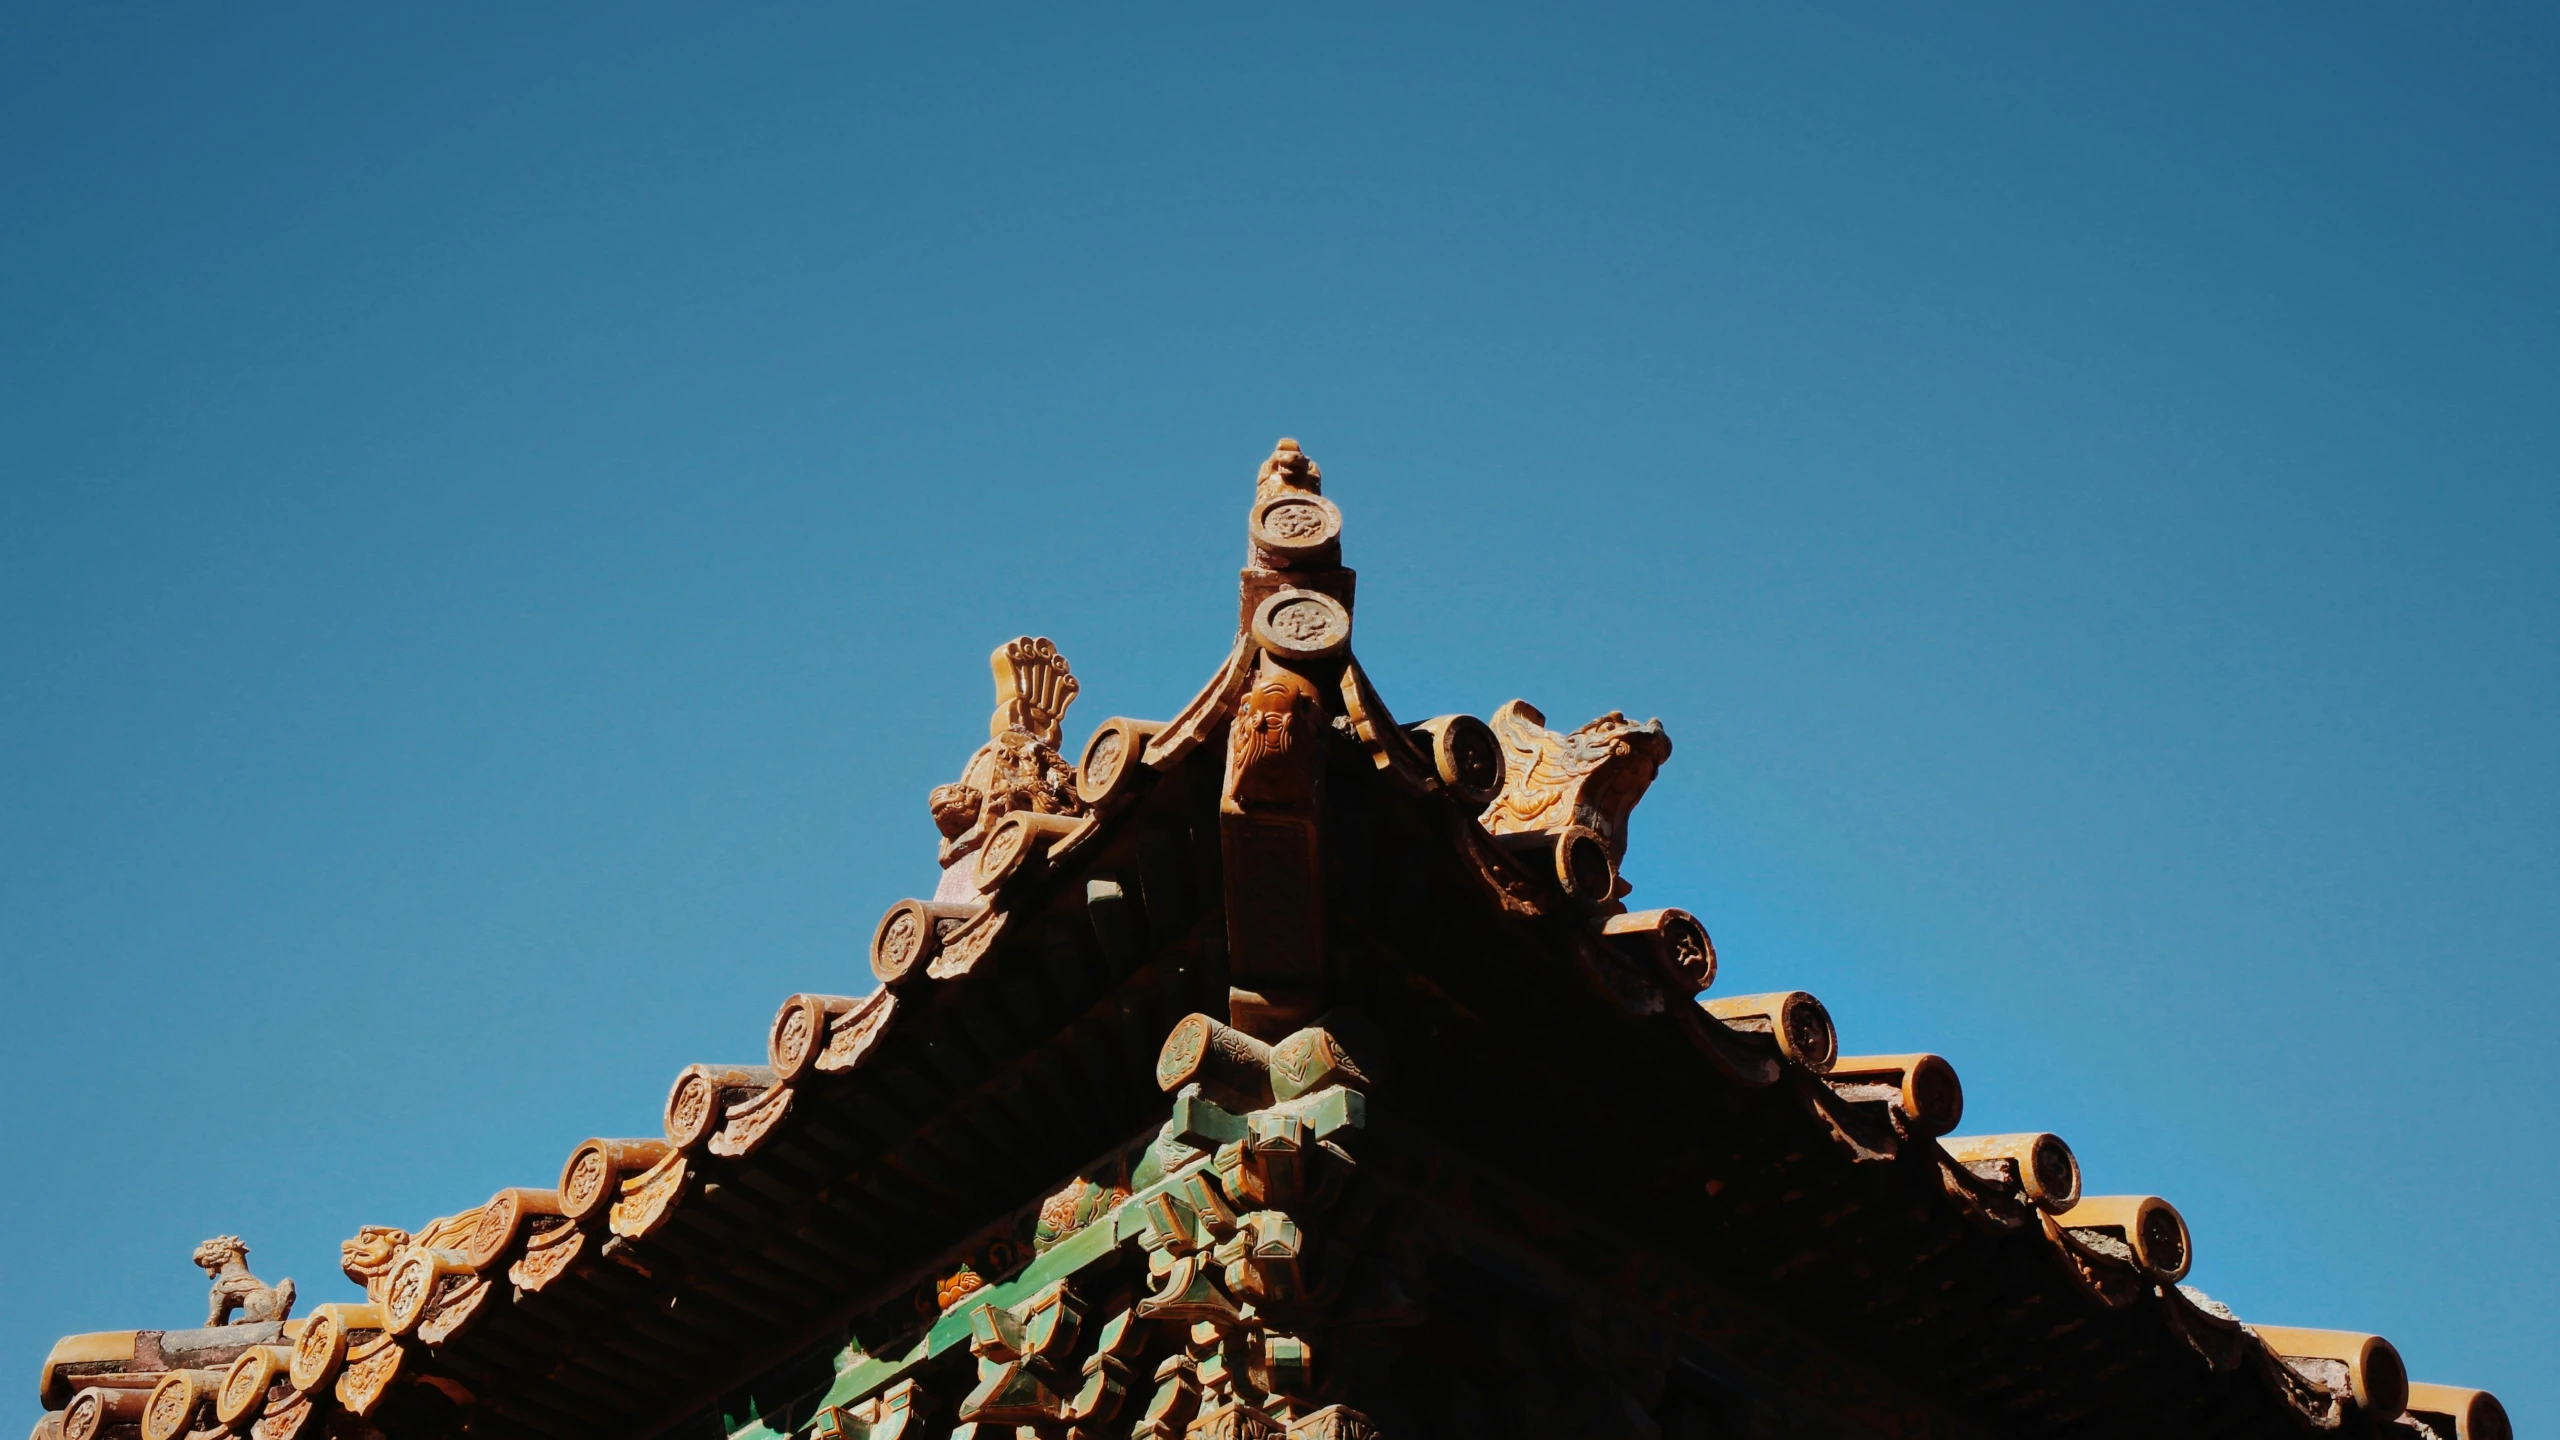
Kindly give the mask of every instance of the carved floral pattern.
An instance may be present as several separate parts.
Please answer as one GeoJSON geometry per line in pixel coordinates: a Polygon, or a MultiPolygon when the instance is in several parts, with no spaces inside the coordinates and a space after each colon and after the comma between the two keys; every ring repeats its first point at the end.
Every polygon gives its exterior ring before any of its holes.
{"type": "Polygon", "coordinates": [[[987,1287],[988,1282],[971,1267],[964,1265],[938,1282],[936,1288],[936,1300],[941,1309],[946,1311],[970,1295],[987,1287]]]}
{"type": "Polygon", "coordinates": [[[886,921],[880,935],[879,950],[883,965],[894,969],[897,974],[905,973],[919,956],[924,942],[924,917],[913,911],[899,910],[886,921]]]}
{"type": "Polygon", "coordinates": [[[832,1019],[826,1046],[815,1063],[817,1071],[833,1073],[854,1069],[860,1064],[892,1021],[897,1007],[897,994],[884,988],[865,998],[862,1004],[832,1019]]]}
{"type": "Polygon", "coordinates": [[[384,1334],[351,1351],[336,1384],[335,1393],[341,1404],[359,1415],[371,1415],[404,1367],[408,1351],[398,1337],[384,1334]]]}
{"type": "Polygon", "coordinates": [[[1044,1202],[1036,1220],[1033,1239],[1035,1253],[1043,1253],[1108,1213],[1131,1193],[1124,1184],[1105,1185],[1080,1175],[1044,1202]]]}
{"type": "Polygon", "coordinates": [[[567,1226],[547,1233],[528,1244],[524,1252],[509,1269],[508,1278],[512,1284],[527,1292],[539,1291],[557,1279],[589,1248],[587,1233],[576,1226],[567,1226]]]}
{"type": "Polygon", "coordinates": [[[292,1390],[271,1404],[249,1429],[253,1440],[294,1440],[318,1411],[311,1396],[298,1390],[292,1390]]]}

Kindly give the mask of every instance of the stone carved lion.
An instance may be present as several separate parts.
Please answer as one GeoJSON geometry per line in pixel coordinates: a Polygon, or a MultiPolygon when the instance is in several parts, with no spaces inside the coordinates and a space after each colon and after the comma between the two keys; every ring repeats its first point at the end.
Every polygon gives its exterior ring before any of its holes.
{"type": "Polygon", "coordinates": [[[252,1274],[245,1264],[248,1248],[238,1236],[222,1235],[204,1241],[193,1253],[193,1262],[213,1277],[206,1326],[210,1328],[232,1323],[282,1322],[289,1319],[296,1294],[293,1280],[287,1278],[271,1288],[252,1274]],[[239,1321],[230,1319],[234,1311],[239,1311],[239,1321]]]}

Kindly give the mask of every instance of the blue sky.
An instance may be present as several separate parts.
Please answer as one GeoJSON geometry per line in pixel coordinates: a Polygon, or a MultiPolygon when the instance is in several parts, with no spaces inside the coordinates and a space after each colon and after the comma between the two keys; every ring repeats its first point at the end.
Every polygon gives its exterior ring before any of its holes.
{"type": "Polygon", "coordinates": [[[1086,686],[1069,726],[1173,711],[1224,654],[1252,467],[1286,433],[1322,463],[1361,582],[1361,652],[1398,710],[1659,715],[1678,749],[1634,823],[1637,899],[1694,908],[1717,935],[1728,989],[1813,988],[1856,1050],[1938,1049],[1963,1073],[1972,1129],[2055,1129],[2101,1190],[2164,1193],[2196,1229],[2196,1282],[2254,1320],[2385,1332],[2421,1377],[2498,1387],[2527,1432],[2554,1428],[2560,1249],[2532,1207],[2560,1183],[2545,1075],[2559,1024],[2560,562],[2560,46],[2551,15],[2518,7],[1789,8],[950,10],[382,9],[29,5],[0,22],[0,1008],[2,1353],[27,1369],[59,1332],[195,1322],[194,1242],[239,1232],[259,1272],[332,1297],[336,1241],[548,1179],[582,1136],[648,1133],[679,1065],[751,1058],[785,993],[859,988],[873,918],[933,882],[926,795],[982,738],[989,647],[1024,631],[1056,637],[1086,686]]]}

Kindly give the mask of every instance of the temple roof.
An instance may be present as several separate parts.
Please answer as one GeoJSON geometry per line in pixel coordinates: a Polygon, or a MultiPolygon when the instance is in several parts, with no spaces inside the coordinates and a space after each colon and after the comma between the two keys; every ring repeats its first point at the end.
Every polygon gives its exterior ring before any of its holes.
{"type": "Polygon", "coordinates": [[[1613,713],[1561,732],[1530,704],[1400,724],[1355,656],[1353,573],[1340,565],[1341,515],[1303,451],[1285,439],[1256,476],[1235,645],[1206,686],[1166,722],[1104,719],[1070,763],[1059,746],[1078,682],[1046,639],[997,646],[990,738],[929,801],[944,875],[935,895],[892,905],[874,930],[870,972],[782,1002],[755,1063],[689,1065],[672,1080],[659,1136],[589,1139],[561,1167],[459,1214],[361,1230],[342,1255],[367,1300],[296,1311],[290,1289],[260,1284],[231,1236],[198,1251],[216,1287],[208,1326],[65,1336],[43,1363],[37,1438],[338,1435],[792,1434],[833,1425],[917,1366],[973,1337],[973,1316],[1031,1300],[1198,1169],[1241,1116],[1282,1113],[1402,1146],[1364,1164],[1414,1198],[1401,1224],[1447,1249],[1476,1234],[1531,1235],[1546,1254],[1586,1254],[1537,1282],[1639,1313],[1675,1316],[1708,1364],[1869,1435],[2107,1433],[2505,1437],[2505,1415],[2486,1392],[2410,1383],[2387,1339],[2246,1322],[2186,1282],[2200,1244],[2166,1198],[2083,1195],[2072,1150],[2053,1134],[1961,1135],[1962,1082],[1946,1057],[1905,1051],[1847,1056],[1822,1003],[1804,992],[1719,996],[1708,929],[1686,910],[1625,907],[1628,818],[1673,747],[1663,725],[1613,713]]]}

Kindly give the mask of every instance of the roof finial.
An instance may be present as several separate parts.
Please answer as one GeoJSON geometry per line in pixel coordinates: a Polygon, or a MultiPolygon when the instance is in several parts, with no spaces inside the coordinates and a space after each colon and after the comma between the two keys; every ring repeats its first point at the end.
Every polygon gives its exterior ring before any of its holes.
{"type": "Polygon", "coordinates": [[[1296,489],[1312,494],[1321,494],[1321,472],[1293,438],[1282,437],[1277,443],[1271,456],[1262,463],[1257,475],[1257,500],[1266,499],[1282,488],[1296,489]]]}
{"type": "Polygon", "coordinates": [[[990,657],[997,703],[990,720],[990,740],[971,757],[959,781],[933,789],[927,805],[944,840],[939,857],[954,895],[976,895],[954,863],[979,849],[999,819],[1016,812],[1072,817],[1086,810],[1075,789],[1075,770],[1058,751],[1062,717],[1081,687],[1050,639],[1024,636],[997,646],[990,657]]]}
{"type": "Polygon", "coordinates": [[[1060,719],[1081,689],[1066,660],[1047,637],[1021,637],[996,648],[990,658],[995,681],[997,704],[990,723],[990,738],[1001,738],[1010,730],[1019,730],[1052,747],[1060,741],[1060,719]]]}
{"type": "MultiPolygon", "coordinates": [[[[1257,608],[1277,590],[1291,587],[1322,592],[1339,622],[1324,654],[1338,649],[1348,633],[1353,577],[1341,564],[1342,515],[1338,508],[1321,494],[1321,472],[1294,439],[1282,438],[1256,474],[1256,496],[1249,515],[1249,542],[1241,618],[1251,633],[1257,608]]],[[[1298,647],[1283,643],[1272,647],[1286,653],[1299,653],[1298,647]]]]}

